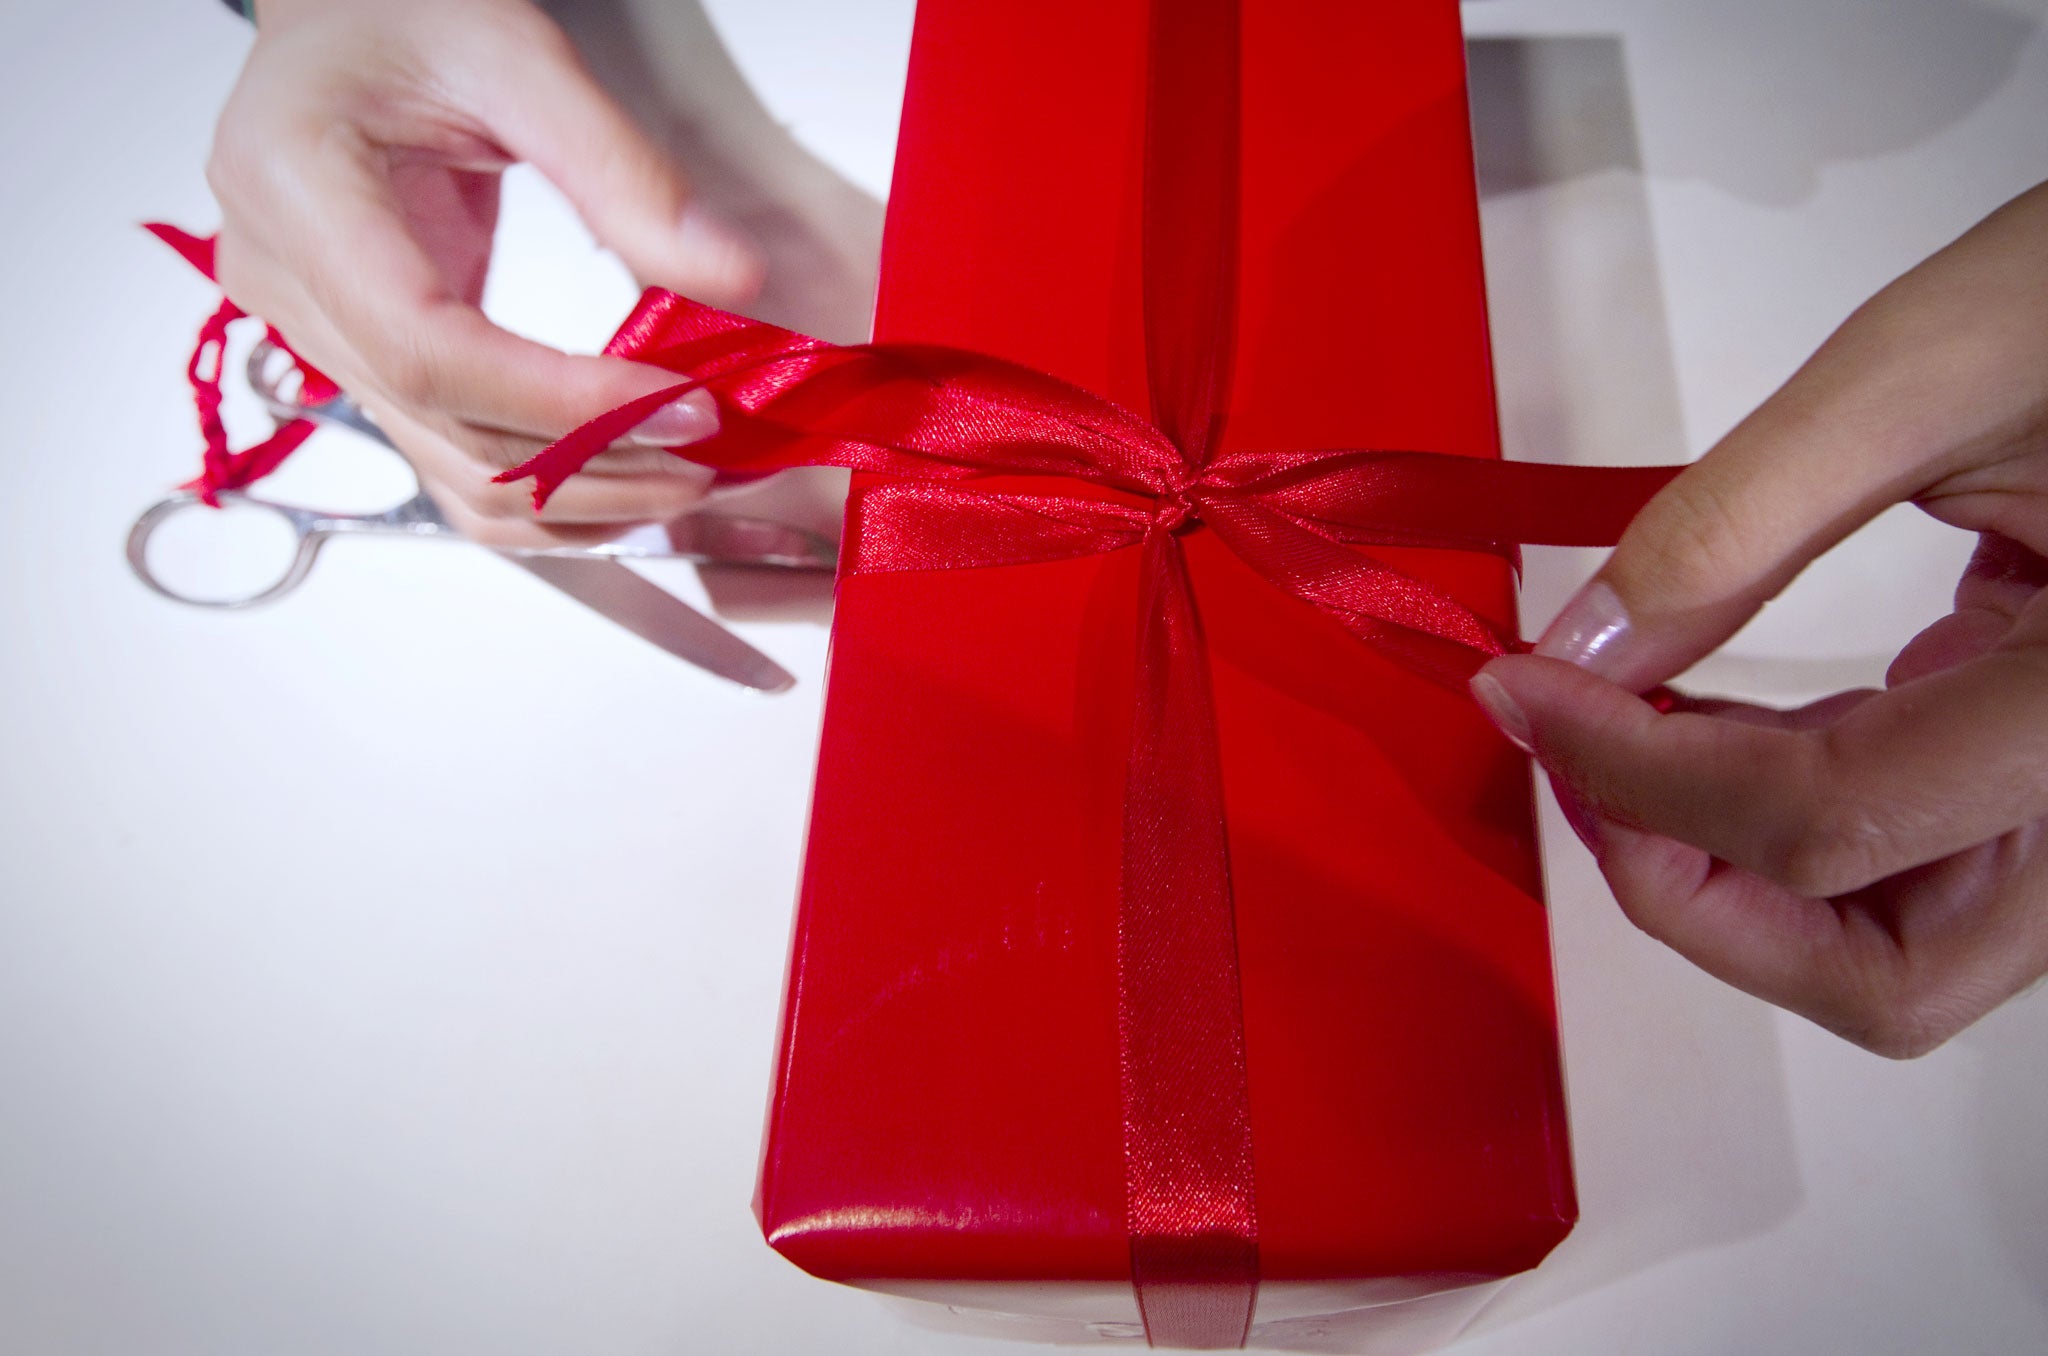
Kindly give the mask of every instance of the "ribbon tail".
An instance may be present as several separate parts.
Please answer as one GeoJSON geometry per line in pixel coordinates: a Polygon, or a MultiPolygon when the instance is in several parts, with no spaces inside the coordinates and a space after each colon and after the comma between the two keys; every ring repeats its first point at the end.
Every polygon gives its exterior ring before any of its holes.
{"type": "Polygon", "coordinates": [[[200,237],[168,223],[152,222],[144,224],[144,229],[176,252],[192,267],[209,280],[216,280],[215,258],[216,242],[214,237],[200,237]]]}
{"type": "Polygon", "coordinates": [[[1118,940],[1120,1059],[1124,1115],[1127,1217],[1133,1280],[1148,1339],[1158,1346],[1236,1348],[1246,1341],[1258,1288],[1258,1248],[1242,1001],[1216,721],[1206,655],[1180,540],[1170,532],[1154,531],[1144,543],[1136,706],[1126,796],[1118,940]]]}
{"type": "Polygon", "coordinates": [[[1337,543],[1255,502],[1218,495],[1204,503],[1206,522],[1231,549],[1276,587],[1325,613],[1353,635],[1407,669],[1460,693],[1472,674],[1489,659],[1508,652],[1511,646],[1473,611],[1443,591],[1356,550],[1337,543]]]}
{"type": "Polygon", "coordinates": [[[1227,453],[1214,483],[1261,502],[1334,540],[1486,551],[1512,559],[1520,545],[1612,546],[1644,503],[1685,468],[1681,466],[1606,467],[1514,462],[1430,452],[1329,450],[1227,453]]]}
{"type": "Polygon", "coordinates": [[[265,440],[239,452],[222,454],[217,460],[210,446],[204,468],[200,474],[180,485],[179,489],[196,493],[208,507],[221,508],[220,492],[241,489],[273,472],[317,430],[311,420],[298,419],[284,422],[265,440]]]}
{"type": "Polygon", "coordinates": [[[1405,493],[1389,515],[1439,541],[1574,546],[1612,546],[1641,507],[1685,467],[1681,466],[1585,466],[1523,462],[1502,462],[1424,453],[1399,453],[1393,467],[1405,493]]]}

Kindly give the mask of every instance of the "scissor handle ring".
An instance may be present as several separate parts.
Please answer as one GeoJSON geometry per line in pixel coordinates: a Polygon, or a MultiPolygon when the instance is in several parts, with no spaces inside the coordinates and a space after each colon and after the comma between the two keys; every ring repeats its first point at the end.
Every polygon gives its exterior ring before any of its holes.
{"type": "Polygon", "coordinates": [[[245,377],[250,390],[257,396],[273,419],[283,423],[305,416],[305,408],[298,399],[285,397],[282,393],[283,386],[294,376],[303,376],[293,355],[266,337],[252,346],[245,364],[245,377]],[[276,361],[281,357],[288,360],[282,363],[276,361]]]}
{"type": "Polygon", "coordinates": [[[298,514],[282,506],[231,491],[222,491],[218,496],[223,505],[233,504],[260,509],[284,520],[296,536],[296,550],[280,576],[267,586],[247,594],[218,598],[193,596],[175,590],[156,575],[148,561],[147,546],[158,527],[168,518],[203,503],[198,492],[181,489],[154,503],[138,517],[127,535],[126,556],[132,572],[145,586],[161,596],[186,605],[221,610],[234,610],[269,602],[289,592],[303,582],[315,561],[326,534],[311,530],[298,514]]]}

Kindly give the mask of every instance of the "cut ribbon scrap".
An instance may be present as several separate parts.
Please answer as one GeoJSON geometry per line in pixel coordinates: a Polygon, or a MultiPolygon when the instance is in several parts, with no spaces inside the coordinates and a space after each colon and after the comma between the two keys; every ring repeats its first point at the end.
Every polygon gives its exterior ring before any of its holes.
{"type": "MultiPolygon", "coordinates": [[[[272,472],[314,432],[314,422],[303,418],[283,421],[268,437],[239,452],[229,450],[222,415],[222,376],[229,325],[249,315],[226,296],[201,328],[188,367],[204,448],[201,474],[179,488],[195,492],[209,507],[220,507],[220,492],[242,489],[272,472]]],[[[148,223],[145,228],[175,251],[205,277],[217,283],[214,239],[198,237],[168,224],[148,223]]],[[[268,341],[289,355],[301,376],[300,400],[307,405],[318,404],[340,393],[337,385],[298,355],[275,328],[265,324],[268,341]]]]}

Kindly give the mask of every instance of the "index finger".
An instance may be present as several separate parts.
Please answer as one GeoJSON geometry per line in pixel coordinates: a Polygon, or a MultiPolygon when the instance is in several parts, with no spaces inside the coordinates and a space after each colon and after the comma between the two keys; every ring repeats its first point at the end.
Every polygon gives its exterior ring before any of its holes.
{"type": "Polygon", "coordinates": [[[1810,562],[1890,505],[1956,488],[1963,473],[2034,435],[2048,344],[2048,184],[2014,200],[1860,307],[1786,384],[1708,453],[1647,503],[1598,575],[1549,628],[1537,652],[1581,663],[1636,691],[1667,680],[1722,644],[1810,562]]]}
{"type": "Polygon", "coordinates": [[[675,383],[672,373],[614,357],[571,355],[503,330],[457,293],[410,232],[366,146],[336,146],[306,171],[320,180],[320,192],[299,197],[300,237],[315,255],[297,265],[303,286],[387,400],[421,417],[441,417],[503,432],[551,440],[608,409],[675,383]],[[324,256],[338,242],[346,242],[346,259],[324,256]]]}

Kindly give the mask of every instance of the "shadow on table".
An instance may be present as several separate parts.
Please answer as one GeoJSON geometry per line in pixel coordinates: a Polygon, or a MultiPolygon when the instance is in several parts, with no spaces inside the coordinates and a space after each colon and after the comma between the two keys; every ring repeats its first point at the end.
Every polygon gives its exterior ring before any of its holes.
{"type": "MultiPolygon", "coordinates": [[[[1790,1215],[1802,1198],[1773,1015],[1767,1007],[1704,976],[1629,925],[1545,793],[1543,829],[1554,850],[1548,870],[1582,1218],[1577,1229],[1539,1270],[1508,1286],[1470,1331],[1489,1332],[1671,1258],[1766,1232],[1790,1215]]],[[[1676,380],[1621,43],[1598,36],[1473,41],[1468,47],[1504,440],[1511,458],[1599,464],[1686,460],[1676,380]]],[[[1524,593],[1532,617],[1546,618],[1580,582],[1599,553],[1531,552],[1524,593]]]]}
{"type": "MultiPolygon", "coordinates": [[[[1656,49],[1647,59],[1671,94],[1659,106],[1685,111],[1685,118],[1659,121],[1652,131],[1657,174],[1701,179],[1748,201],[1783,206],[1805,201],[1817,189],[1826,166],[1881,157],[1928,141],[1984,105],[2011,76],[2040,22],[1976,0],[1799,0],[1746,0],[1706,6],[1681,0],[1651,0],[1635,30],[1656,49]]],[[[2031,159],[2032,147],[2015,145],[2014,154],[2031,159]]]]}

